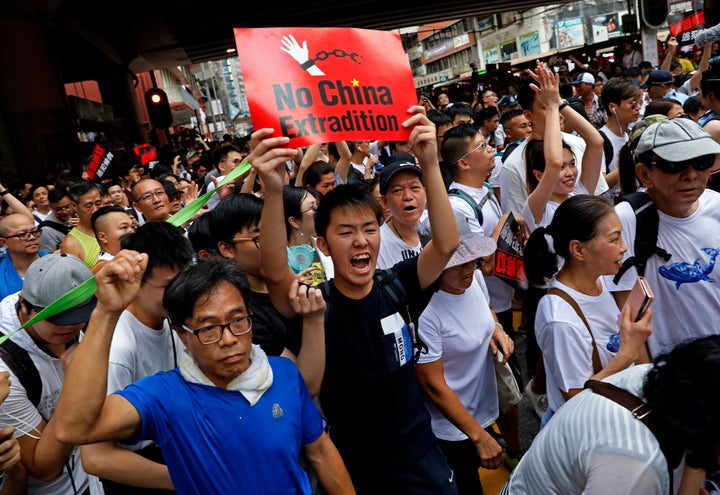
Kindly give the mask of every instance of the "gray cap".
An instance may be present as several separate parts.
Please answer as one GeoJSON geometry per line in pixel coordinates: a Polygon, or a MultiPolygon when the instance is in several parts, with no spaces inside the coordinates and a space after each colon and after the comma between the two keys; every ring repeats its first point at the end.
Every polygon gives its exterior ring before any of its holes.
{"type": "MultiPolygon", "coordinates": [[[[25,276],[21,293],[24,300],[36,308],[43,309],[68,292],[92,277],[91,271],[80,259],[73,255],[62,253],[60,254],[49,254],[41,257],[32,263],[28,268],[25,276]]],[[[61,326],[87,322],[97,300],[92,296],[74,307],[47,319],[51,323],[61,326]]]]}
{"type": "Polygon", "coordinates": [[[671,162],[681,162],[702,156],[720,153],[720,145],[704,130],[692,120],[684,118],[679,118],[662,121],[646,128],[637,144],[636,155],[651,151],[661,158],[671,162]]]}
{"type": "MultiPolygon", "coordinates": [[[[475,233],[471,231],[466,218],[460,212],[454,212],[455,219],[458,225],[458,229],[460,234],[460,244],[446,265],[446,269],[488,256],[494,253],[497,247],[495,240],[480,233],[475,233]]],[[[430,223],[428,218],[423,221],[419,226],[418,231],[422,245],[425,246],[432,238],[430,223]]]]}

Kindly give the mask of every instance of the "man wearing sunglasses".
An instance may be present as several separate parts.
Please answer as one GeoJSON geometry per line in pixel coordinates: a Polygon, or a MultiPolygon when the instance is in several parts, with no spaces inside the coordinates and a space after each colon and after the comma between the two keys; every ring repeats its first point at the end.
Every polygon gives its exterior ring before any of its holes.
{"type": "Polygon", "coordinates": [[[40,231],[36,228],[32,217],[18,213],[14,213],[3,218],[0,222],[0,244],[6,248],[7,253],[0,263],[0,299],[17,292],[22,288],[23,279],[27,270],[31,263],[47,253],[40,250],[40,231]]]}
{"type": "MultiPolygon", "coordinates": [[[[716,280],[720,277],[720,269],[715,267],[716,258],[720,252],[720,194],[706,188],[711,169],[720,148],[710,135],[689,119],[678,118],[653,124],[644,131],[635,150],[636,174],[657,208],[659,216],[657,245],[672,255],[667,261],[660,256],[650,256],[645,271],[645,276],[654,292],[656,301],[653,305],[653,333],[648,341],[652,355],[672,350],[676,345],[685,340],[720,333],[720,289],[716,280]]],[[[628,248],[624,259],[634,256],[637,220],[629,202],[621,202],[615,207],[623,226],[622,237],[628,248]]],[[[617,285],[610,283],[621,308],[638,275],[634,265],[622,276],[617,285]]]]}

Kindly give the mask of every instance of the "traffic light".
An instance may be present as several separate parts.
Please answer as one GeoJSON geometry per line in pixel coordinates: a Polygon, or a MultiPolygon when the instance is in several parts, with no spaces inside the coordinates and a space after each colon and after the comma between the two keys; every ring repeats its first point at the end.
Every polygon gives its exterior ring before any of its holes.
{"type": "Polygon", "coordinates": [[[164,129],[169,127],[172,123],[172,115],[167,95],[164,91],[158,88],[150,88],[145,94],[145,101],[151,124],[155,128],[160,128],[164,129]]]}
{"type": "Polygon", "coordinates": [[[659,28],[666,20],[669,13],[669,6],[667,0],[639,0],[638,4],[640,12],[641,25],[653,28],[659,28]]]}

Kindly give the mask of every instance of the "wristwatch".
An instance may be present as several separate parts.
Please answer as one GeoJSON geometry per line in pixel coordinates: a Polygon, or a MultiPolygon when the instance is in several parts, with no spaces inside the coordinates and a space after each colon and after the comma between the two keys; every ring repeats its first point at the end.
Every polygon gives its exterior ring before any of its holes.
{"type": "Polygon", "coordinates": [[[562,111],[565,107],[569,105],[569,102],[565,99],[563,99],[559,107],[559,111],[562,111]]]}
{"type": "Polygon", "coordinates": [[[11,191],[7,189],[3,190],[5,191],[0,192],[0,196],[4,196],[8,194],[11,194],[11,191]]]}

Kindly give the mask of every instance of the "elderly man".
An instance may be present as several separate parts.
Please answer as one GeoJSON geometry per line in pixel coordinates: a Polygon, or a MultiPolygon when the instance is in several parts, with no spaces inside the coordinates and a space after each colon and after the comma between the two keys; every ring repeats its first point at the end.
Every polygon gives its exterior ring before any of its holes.
{"type": "MultiPolygon", "coordinates": [[[[328,493],[354,493],[348,474],[336,449],[323,429],[321,415],[307,391],[302,376],[290,360],[266,356],[262,350],[251,343],[252,318],[247,306],[250,288],[242,270],[230,261],[201,261],[188,267],[167,286],[163,299],[173,329],[185,346],[178,369],[146,377],[117,393],[106,396],[109,351],[115,326],[125,307],[136,297],[147,261],[147,255],[123,250],[97,274],[98,303],[88,326],[93,329],[83,339],[67,372],[67,385],[61,394],[55,415],[60,419],[56,436],[62,443],[77,444],[114,440],[155,440],[162,450],[175,488],[179,494],[276,493],[310,493],[309,480],[297,461],[302,447],[328,493]]],[[[317,305],[316,311],[324,311],[320,296],[300,288],[301,305],[317,305]]]]}
{"type": "Polygon", "coordinates": [[[14,213],[3,218],[0,222],[0,244],[6,248],[7,253],[0,263],[0,298],[3,298],[20,290],[27,270],[31,263],[47,253],[40,250],[40,231],[36,228],[32,218],[19,213],[14,213]]]}
{"type": "MultiPolygon", "coordinates": [[[[658,211],[656,246],[663,249],[672,256],[668,259],[654,255],[648,257],[644,275],[655,294],[653,331],[648,343],[653,355],[669,351],[685,340],[703,336],[720,334],[718,274],[716,259],[720,253],[720,193],[706,188],[711,169],[720,150],[720,145],[706,132],[690,119],[663,120],[650,126],[642,133],[635,151],[635,173],[658,211]]],[[[622,223],[622,237],[628,248],[625,254],[625,260],[635,257],[635,241],[642,229],[630,203],[622,202],[614,207],[622,223]]],[[[617,282],[609,286],[621,308],[638,276],[636,267],[626,260],[627,272],[621,269],[617,282]]]]}

